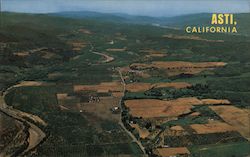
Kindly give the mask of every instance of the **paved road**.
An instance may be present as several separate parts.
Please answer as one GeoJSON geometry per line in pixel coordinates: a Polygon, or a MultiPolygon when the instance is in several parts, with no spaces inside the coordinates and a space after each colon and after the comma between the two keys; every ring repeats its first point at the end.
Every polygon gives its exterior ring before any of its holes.
{"type": "MultiPolygon", "coordinates": [[[[121,126],[132,139],[134,143],[135,142],[136,142],[143,152],[145,156],[148,156],[145,151],[145,148],[139,140],[128,130],[127,129],[124,125],[122,121],[122,116],[120,113],[120,121],[119,123],[121,126]]],[[[118,70],[123,86],[123,92],[125,96],[125,92],[126,84],[123,77],[122,73],[118,67],[117,71],[118,70]]],[[[122,99],[124,98],[121,98],[119,104],[119,105],[121,109],[121,114],[123,111],[123,109],[121,103],[122,105],[122,99]]]]}

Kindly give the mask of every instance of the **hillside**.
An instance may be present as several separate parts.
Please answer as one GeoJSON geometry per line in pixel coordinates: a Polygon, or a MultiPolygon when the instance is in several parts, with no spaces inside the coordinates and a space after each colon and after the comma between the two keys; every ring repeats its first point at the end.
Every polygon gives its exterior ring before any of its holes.
{"type": "Polygon", "coordinates": [[[144,16],[137,16],[125,14],[119,13],[104,13],[85,11],[81,11],[83,12],[66,12],[52,13],[48,15],[54,16],[58,16],[71,18],[80,19],[88,19],[104,21],[119,23],[125,23],[142,24],[151,24],[157,22],[164,22],[162,21],[169,18],[159,18],[144,16]]]}
{"type": "MultiPolygon", "coordinates": [[[[58,16],[71,18],[82,19],[94,19],[102,21],[114,22],[119,23],[124,23],[143,24],[147,24],[151,25],[154,24],[158,24],[162,26],[167,26],[171,27],[184,28],[187,26],[209,26],[211,22],[211,14],[207,13],[194,14],[178,16],[174,17],[158,17],[140,16],[136,16],[124,14],[106,13],[90,12],[87,11],[83,12],[65,12],[49,14],[53,16],[58,16]]],[[[236,20],[241,22],[238,22],[239,33],[244,34],[250,34],[250,29],[248,25],[250,17],[250,13],[242,13],[238,14],[235,14],[236,20]]]]}

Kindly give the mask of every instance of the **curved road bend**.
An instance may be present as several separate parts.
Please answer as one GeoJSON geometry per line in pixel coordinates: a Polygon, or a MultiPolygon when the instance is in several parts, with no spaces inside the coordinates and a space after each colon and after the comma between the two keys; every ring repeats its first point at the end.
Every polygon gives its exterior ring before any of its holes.
{"type": "Polygon", "coordinates": [[[114,60],[114,58],[106,54],[101,53],[97,52],[93,52],[91,53],[95,54],[105,57],[105,61],[104,59],[103,63],[108,63],[114,60]]]}
{"type": "Polygon", "coordinates": [[[94,54],[96,54],[104,57],[106,59],[102,62],[104,63],[107,63],[113,61],[114,59],[114,57],[109,56],[109,55],[97,52],[94,51],[94,47],[91,42],[90,45],[91,47],[89,51],[94,54]]]}

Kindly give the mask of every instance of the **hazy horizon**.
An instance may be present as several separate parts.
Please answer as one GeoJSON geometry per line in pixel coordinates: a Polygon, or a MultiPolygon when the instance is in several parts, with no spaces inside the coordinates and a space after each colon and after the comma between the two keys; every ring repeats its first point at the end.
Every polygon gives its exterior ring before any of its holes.
{"type": "Polygon", "coordinates": [[[2,0],[2,10],[11,12],[34,13],[50,13],[72,11],[89,11],[105,13],[122,13],[131,15],[150,16],[164,16],[168,17],[188,14],[217,12],[224,13],[241,13],[250,12],[250,0],[205,0],[201,1],[195,0],[153,0],[125,0],[63,0],[2,0]]]}

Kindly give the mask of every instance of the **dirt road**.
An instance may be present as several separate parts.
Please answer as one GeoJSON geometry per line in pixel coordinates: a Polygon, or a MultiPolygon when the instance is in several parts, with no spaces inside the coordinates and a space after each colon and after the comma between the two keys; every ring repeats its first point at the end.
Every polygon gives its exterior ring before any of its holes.
{"type": "Polygon", "coordinates": [[[94,46],[90,43],[91,48],[90,49],[89,51],[94,54],[95,54],[105,57],[105,61],[104,59],[103,63],[108,63],[114,60],[114,57],[109,56],[109,55],[97,52],[94,51],[94,46]]]}
{"type": "Polygon", "coordinates": [[[105,61],[104,59],[103,63],[108,63],[114,60],[114,58],[105,54],[97,52],[92,52],[92,53],[103,56],[104,58],[105,56],[105,61]]]}

